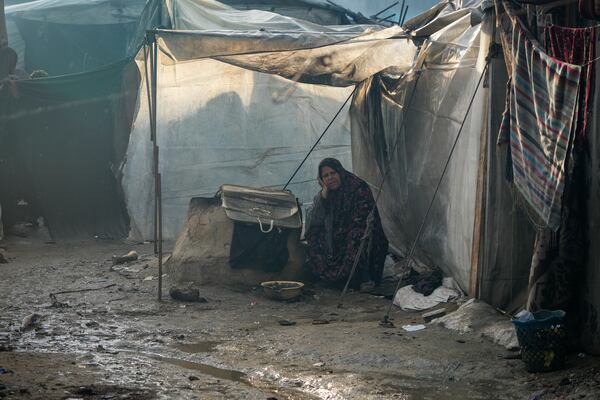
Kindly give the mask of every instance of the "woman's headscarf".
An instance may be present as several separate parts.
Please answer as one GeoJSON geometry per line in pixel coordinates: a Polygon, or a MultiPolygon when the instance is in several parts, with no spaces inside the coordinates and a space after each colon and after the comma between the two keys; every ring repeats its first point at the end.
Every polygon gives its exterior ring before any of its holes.
{"type": "Polygon", "coordinates": [[[322,171],[324,167],[328,167],[332,169],[338,173],[342,179],[342,181],[347,172],[342,165],[340,161],[334,158],[325,158],[319,163],[318,170],[318,176],[321,180],[322,178],[322,171]]]}

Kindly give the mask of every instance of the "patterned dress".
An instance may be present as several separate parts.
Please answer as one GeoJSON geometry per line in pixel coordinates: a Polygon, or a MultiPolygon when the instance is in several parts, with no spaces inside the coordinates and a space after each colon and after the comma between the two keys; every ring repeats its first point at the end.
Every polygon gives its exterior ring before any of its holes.
{"type": "Polygon", "coordinates": [[[329,192],[327,199],[323,199],[319,193],[315,198],[313,210],[310,216],[308,226],[305,237],[308,243],[308,254],[307,263],[314,276],[319,279],[337,285],[344,285],[349,276],[363,236],[366,228],[368,215],[375,206],[372,235],[368,238],[352,282],[352,287],[357,287],[364,281],[371,280],[376,283],[380,282],[388,247],[388,241],[383,231],[378,211],[371,191],[367,183],[344,169],[336,159],[324,159],[321,164],[319,170],[326,165],[337,171],[341,178],[341,185],[337,190],[329,192]]]}

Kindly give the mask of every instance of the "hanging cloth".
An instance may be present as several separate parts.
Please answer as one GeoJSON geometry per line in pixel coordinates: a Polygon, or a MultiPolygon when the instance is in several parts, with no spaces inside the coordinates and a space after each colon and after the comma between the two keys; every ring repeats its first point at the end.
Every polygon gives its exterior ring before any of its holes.
{"type": "Polygon", "coordinates": [[[582,67],[559,61],[544,52],[537,41],[524,29],[511,6],[506,0],[503,4],[506,11],[499,16],[503,46],[511,80],[508,92],[507,107],[503,116],[498,144],[507,143],[512,163],[514,184],[529,206],[544,224],[555,231],[560,227],[561,219],[562,199],[567,173],[567,163],[572,147],[573,129],[577,126],[578,106],[578,93],[582,67]]]}
{"type": "Polygon", "coordinates": [[[577,125],[575,131],[575,142],[576,146],[583,145],[587,134],[590,112],[592,104],[593,68],[592,62],[595,58],[596,31],[596,27],[578,28],[571,28],[554,25],[551,25],[546,28],[546,41],[549,55],[568,63],[582,66],[582,71],[580,80],[578,114],[577,125]]]}
{"type": "Polygon", "coordinates": [[[585,148],[591,103],[591,88],[593,84],[593,67],[591,63],[595,56],[596,27],[569,28],[552,25],[547,27],[545,36],[549,54],[557,59],[574,64],[582,65],[582,73],[580,83],[578,119],[575,131],[575,144],[569,170],[573,170],[570,176],[563,198],[562,224],[559,231],[555,233],[547,229],[537,232],[531,268],[527,308],[531,311],[542,309],[561,309],[569,311],[573,304],[577,276],[583,265],[582,255],[586,253],[582,228],[586,225],[584,198],[581,190],[585,185],[585,178],[582,172],[582,152],[585,148]]]}

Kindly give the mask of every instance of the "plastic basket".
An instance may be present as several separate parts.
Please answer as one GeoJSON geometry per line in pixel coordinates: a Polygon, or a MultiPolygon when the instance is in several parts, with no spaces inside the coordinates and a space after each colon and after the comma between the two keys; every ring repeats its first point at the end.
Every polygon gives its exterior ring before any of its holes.
{"type": "Polygon", "coordinates": [[[565,312],[561,310],[551,311],[545,310],[541,310],[536,312],[532,313],[534,318],[528,321],[520,321],[514,318],[512,321],[516,329],[518,339],[521,350],[521,357],[528,372],[544,372],[557,370],[564,368],[566,353],[566,329],[564,321],[565,316],[565,312]]]}

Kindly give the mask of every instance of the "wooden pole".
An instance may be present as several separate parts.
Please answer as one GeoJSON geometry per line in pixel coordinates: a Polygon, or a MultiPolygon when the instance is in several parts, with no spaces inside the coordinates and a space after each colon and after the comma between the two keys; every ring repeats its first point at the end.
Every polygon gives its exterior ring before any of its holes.
{"type": "Polygon", "coordinates": [[[8,46],[8,38],[6,26],[6,23],[4,7],[5,7],[4,0],[0,0],[0,48],[7,46],[8,46]]]}
{"type": "Polygon", "coordinates": [[[162,288],[163,266],[162,262],[163,258],[162,237],[162,182],[161,175],[159,172],[157,176],[158,180],[158,187],[159,191],[158,196],[158,302],[162,301],[162,288]]]}
{"type": "Polygon", "coordinates": [[[479,282],[481,258],[481,251],[483,243],[482,237],[485,224],[485,209],[487,184],[486,180],[487,172],[487,148],[488,142],[487,137],[489,133],[489,108],[488,106],[483,117],[486,122],[481,131],[477,181],[473,233],[471,255],[471,264],[469,286],[469,295],[472,297],[478,297],[479,282]]]}

